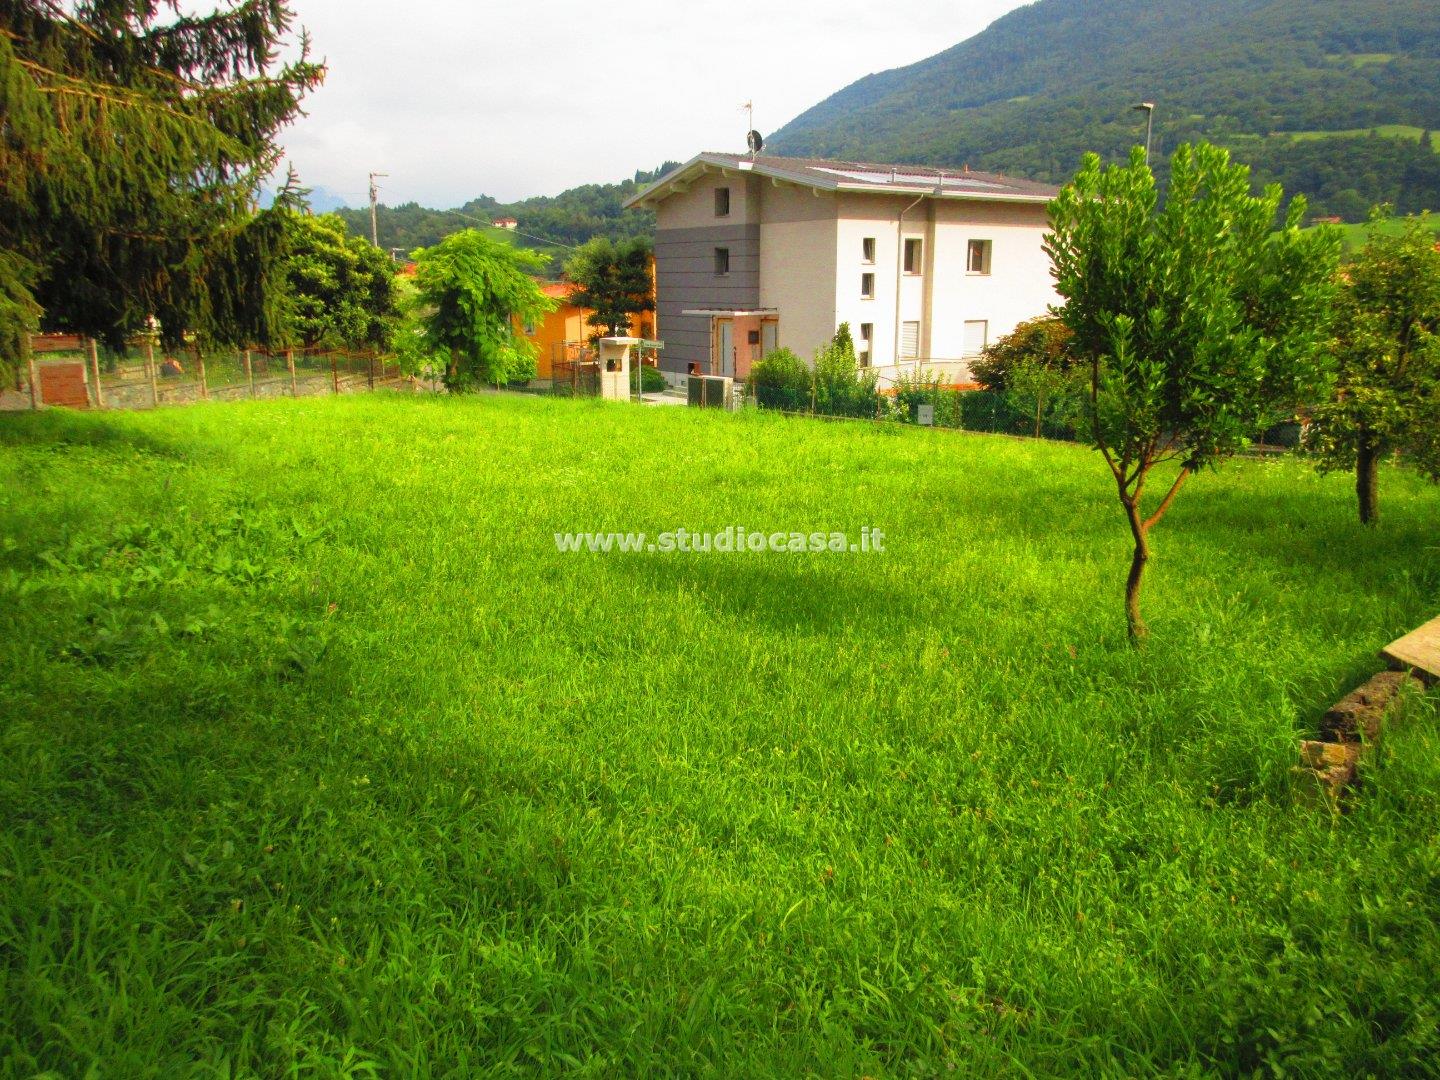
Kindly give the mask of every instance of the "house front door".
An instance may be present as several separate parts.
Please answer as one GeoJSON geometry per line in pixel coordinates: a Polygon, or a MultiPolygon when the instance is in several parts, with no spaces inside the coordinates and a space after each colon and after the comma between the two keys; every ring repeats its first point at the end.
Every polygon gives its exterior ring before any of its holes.
{"type": "Polygon", "coordinates": [[[715,374],[734,378],[735,370],[734,321],[720,318],[717,322],[716,333],[716,355],[713,359],[712,371],[715,374]]]}

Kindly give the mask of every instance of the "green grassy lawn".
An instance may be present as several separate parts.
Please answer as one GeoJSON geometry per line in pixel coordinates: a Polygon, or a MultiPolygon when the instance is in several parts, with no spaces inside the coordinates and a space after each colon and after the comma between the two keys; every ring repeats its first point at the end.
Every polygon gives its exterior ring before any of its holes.
{"type": "Polygon", "coordinates": [[[1289,769],[1325,707],[1379,667],[1375,649],[1440,610],[1440,490],[1387,468],[1379,528],[1357,525],[1348,481],[1290,461],[1243,461],[1195,479],[1159,528],[1145,605],[1155,639],[1143,653],[1125,645],[1120,598],[1128,542],[1110,479],[1085,448],[916,429],[513,397],[450,401],[378,395],[105,414],[0,415],[0,1071],[7,1075],[862,1075],[1425,1074],[1440,1057],[1440,718],[1429,704],[1389,738],[1345,816],[1294,800],[1289,769]],[[724,529],[886,531],[885,554],[557,554],[555,531],[724,529]]]}

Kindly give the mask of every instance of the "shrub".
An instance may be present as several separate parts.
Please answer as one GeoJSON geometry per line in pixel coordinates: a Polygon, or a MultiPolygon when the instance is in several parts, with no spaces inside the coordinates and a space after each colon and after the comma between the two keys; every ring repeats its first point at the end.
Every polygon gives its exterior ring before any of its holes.
{"type": "Polygon", "coordinates": [[[761,407],[793,411],[808,411],[811,404],[812,376],[806,364],[792,350],[781,348],[769,354],[753,366],[746,385],[761,407]]]}
{"type": "Polygon", "coordinates": [[[902,374],[896,380],[892,408],[895,418],[906,423],[914,423],[916,406],[927,404],[934,408],[934,426],[956,428],[963,427],[961,411],[961,392],[941,387],[939,376],[928,376],[922,371],[913,376],[902,374]]]}
{"type": "Polygon", "coordinates": [[[634,391],[637,379],[639,379],[641,392],[646,393],[652,393],[664,391],[668,385],[665,378],[658,369],[647,364],[643,364],[631,368],[631,390],[634,391]]]}
{"type": "Polygon", "coordinates": [[[875,418],[880,412],[880,398],[875,373],[859,368],[848,323],[842,323],[831,343],[816,352],[814,361],[815,411],[824,415],[875,418]]]}
{"type": "Polygon", "coordinates": [[[1060,319],[1053,316],[1043,316],[1019,324],[1012,333],[986,347],[979,358],[970,364],[971,375],[987,390],[1001,391],[1010,389],[1010,372],[1012,365],[1026,362],[1067,371],[1076,364],[1070,350],[1072,333],[1060,319]]]}

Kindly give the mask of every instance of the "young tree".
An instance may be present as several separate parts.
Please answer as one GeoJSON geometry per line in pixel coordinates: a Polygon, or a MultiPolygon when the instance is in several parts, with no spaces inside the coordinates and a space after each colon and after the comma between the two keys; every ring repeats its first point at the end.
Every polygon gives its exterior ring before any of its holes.
{"type": "Polygon", "coordinates": [[[417,298],[427,348],[449,357],[444,381],[450,390],[469,390],[478,382],[500,383],[533,377],[536,369],[533,348],[515,329],[516,322],[540,321],[556,304],[544,294],[532,274],[542,271],[549,257],[492,239],[477,230],[469,229],[451,235],[433,247],[415,251],[417,298]]]}
{"type": "Polygon", "coordinates": [[[395,267],[391,257],[360,237],[350,235],[344,220],[335,214],[318,216],[288,213],[289,249],[284,265],[288,308],[287,326],[291,337],[306,347],[388,349],[393,342],[398,318],[395,267]]]}
{"type": "Polygon", "coordinates": [[[1005,392],[1025,403],[1034,402],[1034,437],[1041,438],[1046,411],[1058,413],[1052,420],[1062,423],[1073,422],[1083,393],[1084,371],[1071,349],[1072,333],[1062,320],[1052,315],[1021,322],[1013,332],[985,349],[980,358],[971,364],[971,375],[988,390],[1005,392]]]}
{"type": "Polygon", "coordinates": [[[1354,469],[1360,521],[1372,525],[1378,518],[1378,466],[1382,459],[1397,451],[1440,480],[1440,251],[1427,217],[1410,218],[1399,235],[1386,234],[1387,210],[1373,216],[1367,242],[1357,259],[1344,268],[1336,327],[1337,379],[1335,397],[1314,409],[1305,436],[1306,447],[1318,454],[1322,469],[1354,469]]]}
{"type": "Polygon", "coordinates": [[[1073,333],[1075,353],[1090,367],[1090,435],[1111,473],[1135,544],[1124,595],[1129,634],[1137,642],[1148,635],[1139,607],[1142,579],[1150,554],[1149,536],[1192,473],[1232,455],[1255,434],[1290,414],[1325,382],[1325,352],[1339,242],[1329,229],[1303,233],[1304,199],[1292,199],[1282,230],[1274,230],[1283,195],[1277,184],[1253,197],[1247,167],[1230,163],[1228,151],[1205,144],[1178,148],[1171,161],[1171,181],[1165,205],[1158,210],[1155,179],[1138,147],[1127,164],[1102,168],[1098,155],[1087,155],[1080,171],[1050,205],[1052,233],[1045,244],[1064,306],[1058,312],[1073,333]],[[1169,461],[1180,466],[1157,505],[1147,510],[1142,501],[1153,469],[1169,461]]]}
{"type": "Polygon", "coordinates": [[[70,4],[41,0],[13,0],[0,6],[0,296],[0,367],[17,364],[40,307],[47,323],[122,344],[126,334],[157,315],[167,344],[174,346],[187,331],[209,341],[269,340],[281,329],[277,263],[283,254],[284,224],[278,212],[251,213],[259,185],[278,164],[277,133],[299,114],[301,98],[323,78],[323,68],[310,62],[303,34],[299,58],[283,67],[274,58],[286,42],[293,17],[283,0],[244,0],[214,12],[160,19],[156,0],[123,0],[70,4]]]}
{"type": "Polygon", "coordinates": [[[594,309],[593,325],[611,335],[621,335],[627,331],[631,316],[656,310],[651,272],[652,246],[647,238],[638,238],[616,242],[606,237],[596,237],[578,248],[563,264],[564,275],[577,287],[570,298],[578,307],[594,309]]]}

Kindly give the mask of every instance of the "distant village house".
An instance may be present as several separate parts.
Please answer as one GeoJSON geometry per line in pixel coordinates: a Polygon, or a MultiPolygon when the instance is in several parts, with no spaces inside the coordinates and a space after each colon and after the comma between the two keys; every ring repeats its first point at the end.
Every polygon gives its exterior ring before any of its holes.
{"type": "Polygon", "coordinates": [[[1051,186],[979,172],[706,152],[663,177],[625,204],[656,210],[657,317],[667,343],[661,366],[674,377],[691,371],[745,378],[752,364],[780,345],[807,359],[848,322],[862,363],[893,372],[924,367],[950,382],[968,381],[968,361],[996,340],[1058,301],[1041,241],[1047,230],[1047,204],[1059,191],[1051,186]]]}

